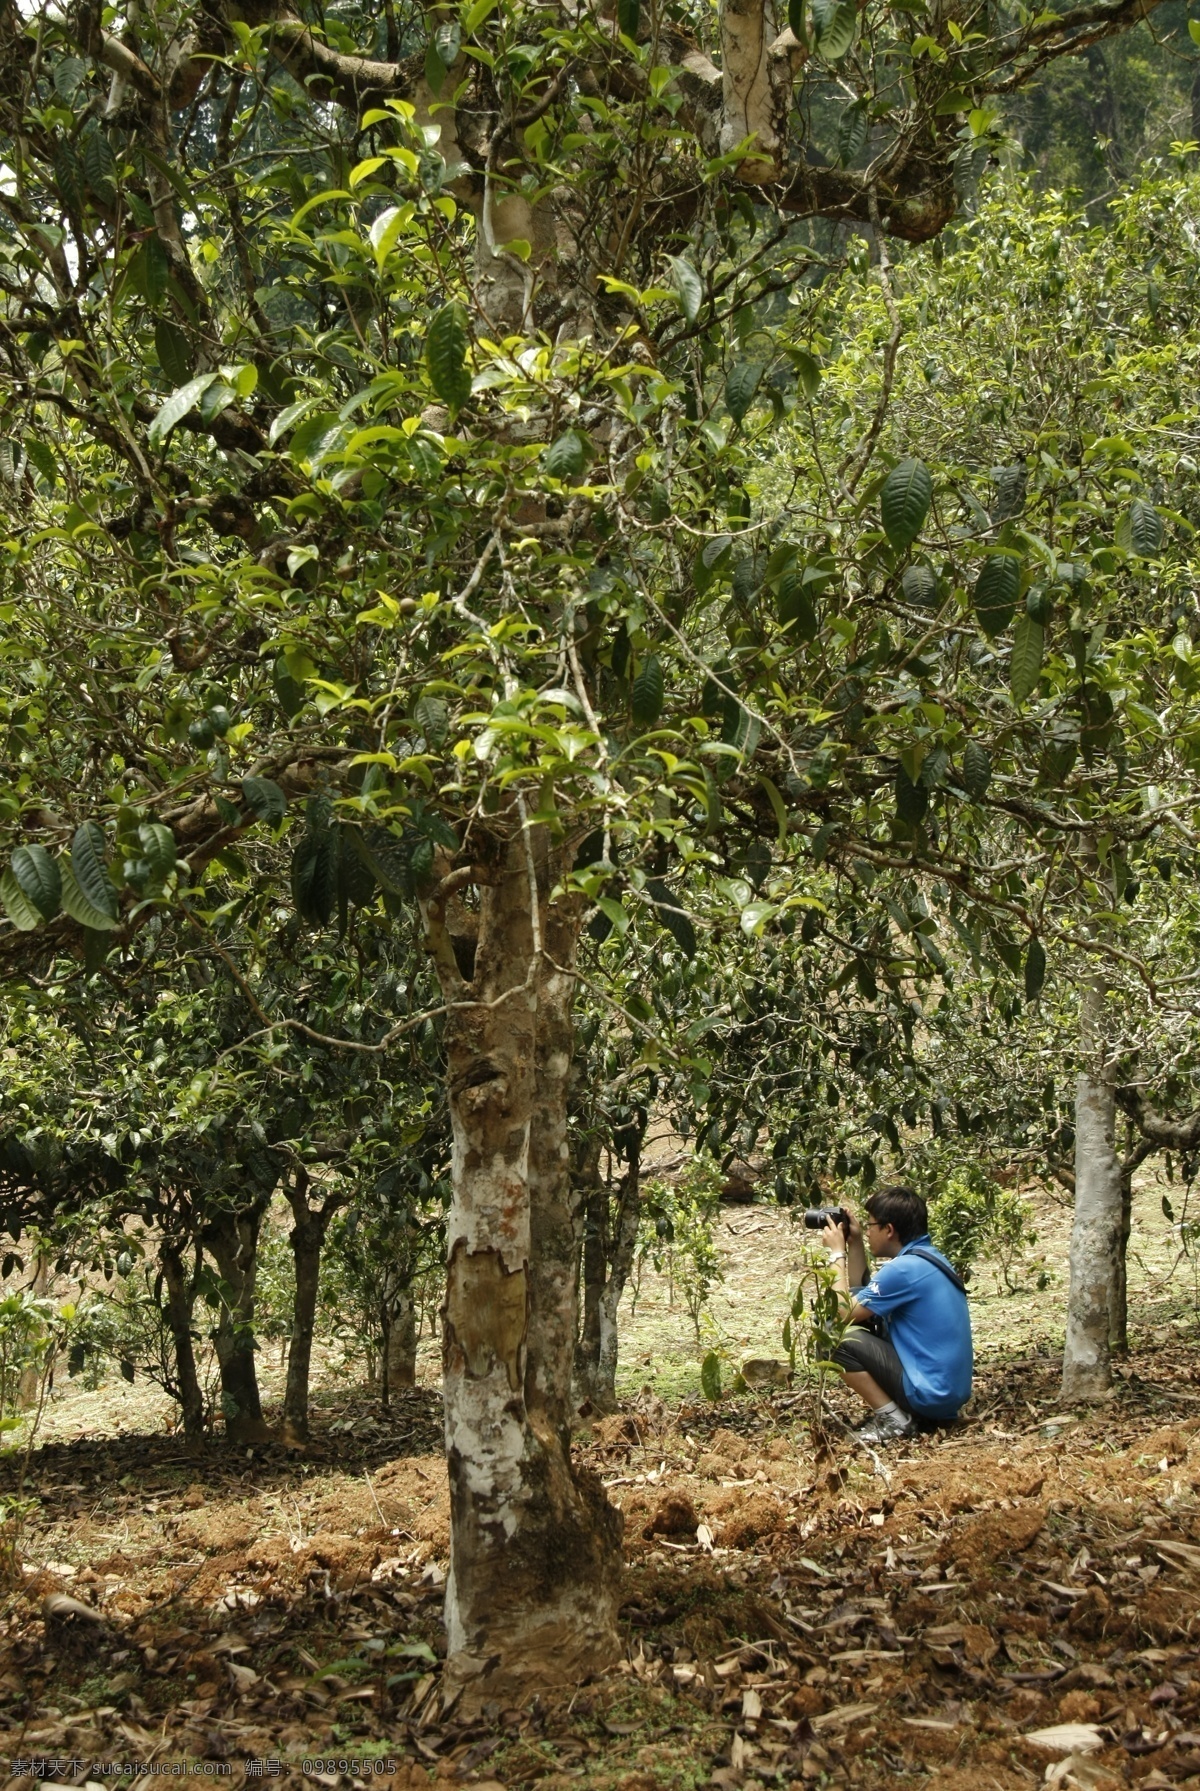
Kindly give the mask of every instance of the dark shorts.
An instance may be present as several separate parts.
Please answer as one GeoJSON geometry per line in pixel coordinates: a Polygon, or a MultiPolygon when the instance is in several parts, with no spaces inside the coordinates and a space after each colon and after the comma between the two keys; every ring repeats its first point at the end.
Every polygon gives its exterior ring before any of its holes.
{"type": "Polygon", "coordinates": [[[903,1368],[896,1350],[889,1340],[855,1324],[848,1329],[829,1359],[847,1372],[867,1372],[885,1392],[904,1410],[909,1410],[903,1387],[903,1368]]]}

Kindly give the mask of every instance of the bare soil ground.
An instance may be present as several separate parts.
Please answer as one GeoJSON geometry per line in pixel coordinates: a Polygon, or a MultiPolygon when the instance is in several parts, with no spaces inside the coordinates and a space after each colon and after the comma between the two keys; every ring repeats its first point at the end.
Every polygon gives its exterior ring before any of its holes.
{"type": "MultiPolygon", "coordinates": [[[[1138,1205],[1133,1348],[1112,1401],[1087,1411],[1061,1409],[1054,1344],[1063,1286],[995,1297],[976,1282],[981,1367],[969,1422],[874,1461],[834,1425],[814,1447],[809,1388],[706,1404],[695,1395],[697,1350],[686,1314],[647,1279],[629,1340],[625,1386],[642,1387],[580,1443],[625,1514],[628,1565],[621,1660],[602,1681],[466,1723],[444,1706],[438,1676],[448,1517],[437,1393],[419,1388],[383,1416],[367,1395],[328,1388],[318,1398],[316,1438],[307,1451],[188,1449],[150,1405],[74,1390],[55,1407],[49,1441],[36,1453],[21,1580],[0,1609],[0,1779],[100,1786],[124,1763],[147,1788],[174,1762],[207,1776],[369,1786],[379,1764],[397,1791],[441,1783],[593,1791],[756,1791],[782,1784],[972,1791],[1200,1787],[1200,1354],[1191,1277],[1163,1280],[1172,1246],[1152,1188],[1138,1205]]],[[[773,1354],[799,1244],[785,1214],[750,1206],[725,1212],[729,1273],[715,1316],[730,1353],[773,1354]]],[[[1043,1226],[1050,1269],[1061,1275],[1062,1225],[1043,1226]]]]}

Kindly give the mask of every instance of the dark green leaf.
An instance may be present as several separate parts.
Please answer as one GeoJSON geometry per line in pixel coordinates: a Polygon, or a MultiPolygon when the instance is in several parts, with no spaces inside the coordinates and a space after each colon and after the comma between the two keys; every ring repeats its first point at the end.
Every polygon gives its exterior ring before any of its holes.
{"type": "Polygon", "coordinates": [[[65,56],[55,66],[52,79],[55,90],[63,100],[70,102],[86,72],[86,65],[81,58],[73,56],[65,56]]]}
{"type": "Polygon", "coordinates": [[[35,437],[28,437],[25,442],[25,449],[28,459],[36,468],[46,483],[51,489],[56,485],[59,472],[56,456],[47,443],[35,437]]]}
{"type": "Polygon", "coordinates": [[[901,582],[904,597],[914,608],[933,608],[937,599],[937,576],[927,564],[915,563],[905,569],[901,582]]]}
{"type": "Polygon", "coordinates": [[[920,782],[914,783],[902,765],[897,765],[895,783],[896,814],[899,820],[906,825],[915,826],[923,820],[928,808],[929,794],[920,782]]]}
{"type": "Polygon", "coordinates": [[[191,378],[194,370],[194,359],[189,339],[170,319],[163,317],[155,325],[155,348],[160,367],[173,387],[184,386],[191,378]]]}
{"type": "Polygon", "coordinates": [[[271,779],[259,777],[249,777],[241,781],[241,793],[246,806],[258,820],[272,826],[278,825],[285,817],[287,805],[286,797],[280,786],[271,779]]]}
{"type": "Polygon", "coordinates": [[[290,674],[286,658],[282,655],[274,662],[273,675],[276,692],[280,705],[288,719],[294,717],[304,705],[305,697],[303,686],[290,674]]]}
{"type": "Polygon", "coordinates": [[[817,358],[806,350],[794,348],[789,356],[796,370],[798,385],[807,397],[812,398],[818,390],[821,379],[821,365],[817,358]]]}
{"type": "Polygon", "coordinates": [[[471,391],[471,375],[466,363],[468,347],[467,314],[461,303],[453,302],[442,307],[433,318],[426,336],[425,357],[432,385],[436,393],[454,412],[468,402],[471,391]]]}
{"type": "Polygon", "coordinates": [[[425,80],[435,98],[440,96],[446,74],[446,66],[439,53],[435,42],[431,38],[426,47],[424,61],[425,80]]]}
{"type": "Polygon", "coordinates": [[[969,740],[964,749],[962,779],[963,786],[972,798],[978,800],[984,796],[991,781],[992,769],[990,757],[981,744],[974,740],[969,740]]]}
{"type": "Polygon", "coordinates": [[[882,523],[889,542],[899,551],[904,550],[918,537],[932,504],[932,481],[927,468],[919,460],[907,458],[900,461],[888,475],[882,487],[880,499],[882,523]]]}
{"type": "Polygon", "coordinates": [[[1140,499],[1134,499],[1118,527],[1118,542],[1126,550],[1147,558],[1156,556],[1161,549],[1163,538],[1163,525],[1158,511],[1151,505],[1140,499]]]}
{"type": "Polygon", "coordinates": [[[797,42],[808,48],[808,39],[806,15],[806,0],[789,0],[788,9],[788,24],[797,42]]]}
{"type": "Polygon", "coordinates": [[[640,0],[617,0],[617,15],[620,32],[632,40],[636,41],[640,23],[640,0]]]}
{"type": "Polygon", "coordinates": [[[1024,967],[1024,985],[1027,999],[1032,1000],[1038,996],[1044,984],[1046,969],[1046,953],[1040,940],[1035,937],[1030,940],[1024,967]]]}
{"type": "Polygon", "coordinates": [[[97,197],[106,203],[111,203],[115,196],[116,162],[108,140],[99,127],[89,130],[83,139],[82,152],[83,167],[88,184],[97,197]]]}
{"type": "Polygon", "coordinates": [[[565,481],[579,476],[585,469],[589,455],[590,444],[585,436],[577,429],[569,429],[562,434],[546,450],[543,457],[544,470],[551,476],[565,481]]]}
{"type": "Polygon", "coordinates": [[[363,908],[373,899],[377,885],[375,876],[366,858],[358,849],[356,829],[344,826],[339,830],[338,877],[338,903],[340,909],[348,902],[363,908]]]}
{"type": "MultiPolygon", "coordinates": [[[[71,866],[76,882],[85,899],[106,918],[106,924],[115,924],[118,911],[117,892],[109,876],[105,860],[105,840],[103,830],[94,822],[85,822],[76,829],[71,848],[71,866]]],[[[88,921],[91,926],[99,923],[88,921]]]]}
{"type": "Polygon", "coordinates": [[[445,698],[434,692],[424,692],[417,700],[413,708],[413,722],[431,746],[440,747],[445,743],[449,729],[449,710],[445,698]]]}
{"type": "Polygon", "coordinates": [[[149,882],[161,885],[176,867],[176,850],[174,836],[169,828],[159,823],[144,823],[138,827],[138,838],[144,860],[149,868],[149,882]]]}
{"type": "Polygon", "coordinates": [[[719,1400],[722,1394],[720,1361],[715,1351],[709,1351],[703,1359],[701,1366],[701,1386],[706,1397],[715,1402],[719,1400]]]}
{"type": "Polygon", "coordinates": [[[394,833],[382,827],[370,827],[359,830],[349,830],[354,845],[377,880],[387,892],[411,901],[415,892],[412,864],[413,837],[394,833]]]}
{"type": "Polygon", "coordinates": [[[43,918],[38,909],[26,895],[10,868],[0,876],[0,902],[11,923],[21,931],[33,931],[41,925],[43,918]]]}
{"type": "Polygon", "coordinates": [[[838,122],[837,139],[838,159],[843,166],[848,166],[856,160],[866,143],[868,124],[866,105],[861,101],[854,101],[845,107],[838,122]]]}
{"type": "Polygon", "coordinates": [[[838,61],[851,48],[857,35],[858,25],[858,8],[855,0],[836,0],[835,5],[826,0],[813,0],[813,18],[817,29],[816,48],[819,55],[829,61],[838,61]]]}
{"type": "Polygon", "coordinates": [[[61,879],[58,865],[42,845],[18,846],[12,854],[11,871],[23,893],[44,920],[51,920],[59,911],[61,900],[61,879]]]}
{"type": "Polygon", "coordinates": [[[439,24],[433,35],[433,42],[439,57],[447,70],[451,69],[458,57],[461,46],[462,31],[457,17],[444,20],[439,24]]]}
{"type": "Polygon", "coordinates": [[[156,307],[161,303],[170,275],[170,265],[166,250],[156,234],[151,234],[143,240],[130,264],[130,282],[151,307],[156,307]]]}
{"type": "Polygon", "coordinates": [[[84,174],[81,162],[73,146],[68,142],[62,141],[54,152],[53,164],[55,179],[59,194],[69,209],[82,216],[84,208],[84,174]]]}
{"type": "Polygon", "coordinates": [[[662,712],[664,700],[664,676],[661,663],[656,655],[650,654],[646,658],[633,682],[631,702],[632,716],[635,723],[641,726],[649,726],[657,722],[662,712]]]}
{"type": "Polygon", "coordinates": [[[329,831],[314,832],[305,830],[295,850],[291,866],[291,885],[297,912],[304,921],[311,925],[323,927],[329,922],[334,911],[337,891],[337,838],[329,831]]]}
{"type": "Polygon", "coordinates": [[[671,288],[674,292],[686,321],[691,325],[696,322],[703,301],[704,291],[700,277],[693,265],[684,258],[671,257],[668,262],[671,272],[671,288]]]}
{"type": "Polygon", "coordinates": [[[1022,704],[1037,687],[1040,675],[1044,650],[1044,627],[1025,612],[1018,619],[1014,630],[1010,667],[1010,682],[1013,699],[1016,704],[1022,704]]]}
{"type": "Polygon", "coordinates": [[[725,404],[735,423],[740,423],[750,408],[762,376],[762,367],[758,363],[738,362],[730,369],[725,382],[725,404]]]}
{"type": "Polygon", "coordinates": [[[1004,630],[1012,620],[1020,588],[1021,569],[1019,560],[1007,553],[996,553],[985,561],[976,580],[973,601],[980,625],[989,637],[994,637],[1004,630]]]}

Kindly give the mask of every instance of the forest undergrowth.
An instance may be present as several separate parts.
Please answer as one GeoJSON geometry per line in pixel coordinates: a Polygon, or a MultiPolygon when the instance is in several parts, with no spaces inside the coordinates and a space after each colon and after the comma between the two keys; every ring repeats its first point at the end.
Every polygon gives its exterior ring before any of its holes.
{"type": "Polygon", "coordinates": [[[1111,1402],[1070,1412],[1057,1405],[1058,1364],[1049,1356],[996,1355],[982,1364],[970,1422],[874,1462],[835,1423],[814,1451],[808,1391],[670,1407],[649,1391],[591,1428],[582,1454],[624,1509],[627,1568],[622,1620],[625,1657],[610,1674],[572,1693],[462,1721],[440,1692],[441,1604],[449,1531],[438,1396],[418,1388],[382,1416],[364,1394],[325,1395],[308,1449],[194,1450],[169,1435],[48,1443],[34,1457],[32,1488],[41,1503],[23,1539],[19,1584],[6,1597],[0,1634],[0,1756],[14,1786],[34,1775],[63,1784],[109,1783],[124,1764],[147,1786],[182,1763],[240,1785],[252,1779],[412,1787],[435,1783],[642,1791],[675,1786],[929,1785],[932,1790],[1200,1786],[1200,1345],[1175,1333],[1169,1350],[1134,1353],[1111,1402]]]}

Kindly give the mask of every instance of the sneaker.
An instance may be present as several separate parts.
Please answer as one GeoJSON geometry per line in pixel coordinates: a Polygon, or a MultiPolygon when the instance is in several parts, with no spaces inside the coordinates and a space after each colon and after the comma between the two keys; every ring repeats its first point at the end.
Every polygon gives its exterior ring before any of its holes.
{"type": "Polygon", "coordinates": [[[917,1424],[912,1414],[897,1407],[890,1411],[876,1413],[856,1431],[857,1437],[865,1443],[875,1446],[885,1446],[915,1437],[917,1433],[917,1424]]]}

